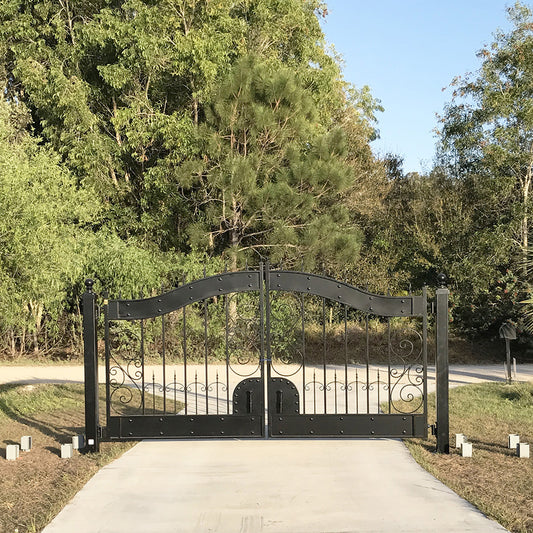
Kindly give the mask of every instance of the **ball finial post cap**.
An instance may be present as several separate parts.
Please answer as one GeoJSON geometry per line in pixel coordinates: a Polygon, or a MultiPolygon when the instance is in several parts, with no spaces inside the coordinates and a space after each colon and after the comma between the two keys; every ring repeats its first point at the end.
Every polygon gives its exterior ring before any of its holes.
{"type": "Polygon", "coordinates": [[[89,278],[85,280],[85,285],[86,289],[88,292],[92,292],[94,283],[94,280],[89,278]]]}
{"type": "Polygon", "coordinates": [[[445,288],[447,284],[447,276],[443,273],[439,273],[437,277],[437,281],[439,288],[445,288]]]}

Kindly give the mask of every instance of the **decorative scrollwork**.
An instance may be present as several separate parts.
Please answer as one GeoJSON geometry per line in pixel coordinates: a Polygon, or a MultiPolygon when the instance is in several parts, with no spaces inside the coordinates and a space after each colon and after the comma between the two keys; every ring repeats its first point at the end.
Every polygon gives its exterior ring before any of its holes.
{"type": "Polygon", "coordinates": [[[421,334],[416,330],[411,328],[407,331],[411,334],[411,338],[405,338],[398,341],[398,349],[397,350],[391,341],[390,348],[391,353],[401,361],[401,366],[394,366],[390,368],[389,376],[391,380],[390,393],[390,401],[391,409],[398,413],[405,414],[411,414],[420,410],[424,403],[423,392],[424,394],[424,368],[422,359],[423,353],[423,339],[421,334]]]}
{"type": "Polygon", "coordinates": [[[271,300],[270,333],[271,357],[271,367],[279,376],[290,377],[298,373],[304,364],[304,359],[302,347],[302,324],[303,304],[300,296],[295,294],[290,293],[271,300]],[[295,368],[288,365],[297,365],[295,368]]]}
{"type": "Polygon", "coordinates": [[[259,314],[259,304],[258,295],[248,293],[244,294],[234,293],[226,296],[226,358],[229,369],[235,374],[241,377],[248,377],[254,375],[260,369],[260,365],[261,321],[259,314]],[[252,365],[252,369],[244,370],[247,365],[252,365]]]}

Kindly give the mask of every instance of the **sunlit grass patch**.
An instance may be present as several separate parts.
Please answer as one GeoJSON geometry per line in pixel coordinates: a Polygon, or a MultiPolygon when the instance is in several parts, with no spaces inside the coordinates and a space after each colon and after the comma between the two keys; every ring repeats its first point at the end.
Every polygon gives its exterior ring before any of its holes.
{"type": "MultiPolygon", "coordinates": [[[[533,444],[533,383],[517,383],[509,385],[501,383],[483,383],[450,389],[450,419],[451,453],[447,455],[434,453],[436,442],[433,436],[427,440],[417,439],[407,440],[406,444],[416,461],[460,495],[475,505],[484,513],[497,521],[512,532],[529,533],[533,532],[533,460],[517,458],[514,450],[507,449],[508,433],[519,433],[521,441],[533,444]],[[459,449],[455,449],[454,433],[463,433],[473,445],[473,458],[462,458],[459,449]]],[[[428,398],[429,407],[428,420],[431,424],[435,419],[435,394],[428,398]]]]}

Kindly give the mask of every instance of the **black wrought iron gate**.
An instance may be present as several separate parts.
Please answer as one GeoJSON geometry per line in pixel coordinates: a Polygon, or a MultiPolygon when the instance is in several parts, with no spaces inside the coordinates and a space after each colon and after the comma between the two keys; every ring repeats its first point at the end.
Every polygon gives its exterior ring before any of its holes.
{"type": "Polygon", "coordinates": [[[86,385],[86,430],[89,450],[97,450],[100,439],[231,437],[410,437],[427,435],[427,294],[395,297],[373,294],[325,276],[273,269],[262,263],[258,269],[226,273],[182,284],[170,292],[139,299],[102,299],[105,355],[105,425],[100,425],[97,389],[97,306],[90,279],[83,299],[86,385]]]}

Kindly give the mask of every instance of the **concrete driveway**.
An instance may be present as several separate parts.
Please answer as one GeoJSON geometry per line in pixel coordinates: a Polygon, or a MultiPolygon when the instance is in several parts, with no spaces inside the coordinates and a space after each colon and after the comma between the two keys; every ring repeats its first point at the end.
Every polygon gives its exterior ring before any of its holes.
{"type": "Polygon", "coordinates": [[[44,531],[48,533],[145,533],[150,532],[173,533],[260,533],[435,532],[490,532],[505,531],[501,526],[487,518],[416,464],[403,444],[395,440],[303,440],[143,441],[120,458],[97,473],[44,531]]]}
{"type": "MultiPolygon", "coordinates": [[[[416,464],[401,441],[392,439],[232,440],[145,440],[96,474],[52,522],[44,529],[44,533],[145,533],[150,532],[171,533],[259,533],[438,532],[479,532],[506,531],[501,526],[487,518],[416,464]]],[[[82,368],[54,367],[37,367],[25,370],[21,367],[0,367],[0,382],[81,381],[83,374],[82,368]]],[[[453,366],[450,375],[451,386],[480,381],[502,381],[504,366],[453,366]]],[[[517,380],[533,380],[533,365],[518,366],[517,380]]],[[[434,381],[431,369],[428,378],[429,391],[434,381]]]]}

